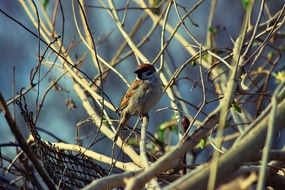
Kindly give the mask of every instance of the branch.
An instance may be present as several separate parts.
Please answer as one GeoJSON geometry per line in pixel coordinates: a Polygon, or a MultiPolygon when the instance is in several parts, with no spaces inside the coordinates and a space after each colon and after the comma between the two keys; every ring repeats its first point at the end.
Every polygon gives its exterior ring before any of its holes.
{"type": "Polygon", "coordinates": [[[216,141],[217,148],[214,152],[211,167],[209,180],[207,189],[212,189],[215,187],[218,164],[220,153],[217,149],[220,149],[222,144],[223,139],[223,135],[226,123],[227,116],[228,110],[233,101],[234,101],[235,95],[236,90],[238,86],[238,79],[240,78],[242,71],[241,73],[241,68],[240,68],[244,61],[244,59],[241,53],[242,48],[246,33],[248,24],[250,22],[250,18],[253,7],[253,2],[255,1],[251,0],[253,1],[249,1],[249,5],[247,9],[246,14],[244,18],[241,30],[239,35],[235,42],[233,52],[233,58],[231,68],[232,66],[229,76],[228,80],[224,94],[224,97],[221,102],[221,112],[219,120],[219,125],[216,136],[217,142],[216,141]]]}
{"type": "MultiPolygon", "coordinates": [[[[266,139],[265,144],[263,151],[261,163],[262,163],[260,168],[258,182],[257,186],[257,190],[261,190],[264,189],[265,179],[267,170],[266,172],[266,170],[268,163],[269,157],[269,153],[272,146],[273,140],[274,130],[275,130],[274,128],[276,124],[276,120],[275,119],[276,116],[277,100],[275,92],[274,94],[272,97],[272,105],[271,112],[269,116],[268,126],[266,139]]],[[[274,91],[276,92],[278,91],[274,91]]]]}
{"type": "Polygon", "coordinates": [[[82,190],[96,190],[107,189],[111,189],[116,187],[125,186],[125,181],[126,179],[134,176],[138,174],[141,170],[139,171],[131,172],[127,172],[119,174],[114,174],[116,175],[109,176],[95,180],[90,184],[83,188],[82,190]]]}
{"type": "Polygon", "coordinates": [[[149,120],[148,116],[143,116],[142,121],[141,133],[140,148],[140,156],[142,161],[145,168],[148,168],[149,166],[148,158],[147,157],[146,152],[147,154],[146,147],[146,134],[149,121],[149,120]]]}
{"type": "MultiPolygon", "coordinates": [[[[262,119],[258,123],[254,123],[248,127],[253,129],[243,137],[237,145],[222,156],[218,159],[219,164],[217,170],[219,171],[217,174],[217,182],[223,181],[224,176],[228,176],[232,174],[236,171],[238,167],[247,162],[251,160],[256,156],[255,153],[259,151],[259,149],[263,147],[267,131],[268,123],[270,116],[270,109],[266,109],[265,117],[261,114],[262,119]]],[[[174,188],[187,189],[206,189],[210,171],[210,166],[202,169],[200,172],[190,173],[182,177],[178,180],[172,184],[166,187],[165,190],[174,188]]],[[[279,91],[282,97],[282,101],[279,97],[278,106],[276,111],[275,124],[275,131],[278,131],[284,128],[285,116],[284,118],[285,110],[285,101],[284,96],[285,86],[283,82],[283,88],[279,91]]]]}
{"type": "MultiPolygon", "coordinates": [[[[147,116],[143,116],[142,121],[141,133],[140,150],[140,156],[144,166],[146,167],[144,168],[149,168],[150,165],[146,153],[147,155],[146,146],[146,137],[149,120],[149,117],[147,116]]],[[[151,184],[147,184],[146,187],[147,188],[154,188],[159,187],[159,185],[156,179],[152,179],[151,182],[151,184]]]]}
{"type": "MultiPolygon", "coordinates": [[[[88,157],[101,162],[112,165],[112,158],[106,156],[95,152],[87,149],[83,147],[76,145],[72,144],[60,143],[52,143],[52,145],[53,145],[60,150],[66,150],[75,151],[80,153],[88,157]]],[[[125,171],[134,171],[140,169],[139,167],[132,162],[124,163],[125,162],[116,161],[115,166],[125,171]]]]}
{"type": "Polygon", "coordinates": [[[219,114],[219,108],[217,108],[205,121],[201,126],[201,127],[194,132],[193,135],[189,136],[186,140],[179,144],[171,151],[167,153],[161,157],[159,159],[143,172],[132,178],[128,181],[127,182],[126,190],[137,189],[141,189],[144,185],[146,183],[154,177],[157,176],[163,172],[171,169],[178,165],[180,159],[176,159],[182,157],[185,153],[192,149],[199,143],[201,139],[205,138],[209,132],[216,124],[218,120],[219,114]]]}
{"type": "Polygon", "coordinates": [[[56,190],[56,188],[54,184],[46,172],[43,168],[41,164],[36,156],[29,146],[26,142],[20,131],[18,126],[16,124],[9,111],[5,101],[2,95],[2,93],[0,93],[0,106],[3,111],[4,115],[5,118],[9,126],[11,131],[14,135],[19,144],[19,145],[26,155],[30,160],[41,177],[49,189],[56,190]]]}

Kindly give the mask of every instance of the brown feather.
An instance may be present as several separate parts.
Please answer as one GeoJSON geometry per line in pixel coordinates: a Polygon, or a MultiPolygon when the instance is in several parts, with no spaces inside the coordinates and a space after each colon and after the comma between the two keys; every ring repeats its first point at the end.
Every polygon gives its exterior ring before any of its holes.
{"type": "Polygon", "coordinates": [[[137,89],[139,86],[141,82],[140,80],[135,80],[129,88],[128,90],[122,99],[120,105],[118,109],[118,111],[122,111],[124,108],[128,106],[128,103],[132,95],[132,91],[137,89]]]}

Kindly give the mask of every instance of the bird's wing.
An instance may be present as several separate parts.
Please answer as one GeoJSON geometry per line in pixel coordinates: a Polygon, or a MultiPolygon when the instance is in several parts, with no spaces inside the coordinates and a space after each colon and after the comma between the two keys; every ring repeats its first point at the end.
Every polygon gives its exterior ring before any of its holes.
{"type": "Polygon", "coordinates": [[[129,88],[124,96],[121,101],[120,105],[118,109],[118,111],[121,111],[128,106],[129,101],[133,94],[135,90],[137,90],[139,88],[141,81],[139,80],[135,80],[129,88]]]}

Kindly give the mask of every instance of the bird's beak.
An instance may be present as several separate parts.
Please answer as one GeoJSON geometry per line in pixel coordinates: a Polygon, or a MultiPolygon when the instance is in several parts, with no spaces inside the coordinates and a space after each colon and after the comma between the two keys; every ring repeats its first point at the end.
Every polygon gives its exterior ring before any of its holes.
{"type": "Polygon", "coordinates": [[[136,74],[140,73],[140,70],[142,69],[138,69],[133,72],[136,74]]]}

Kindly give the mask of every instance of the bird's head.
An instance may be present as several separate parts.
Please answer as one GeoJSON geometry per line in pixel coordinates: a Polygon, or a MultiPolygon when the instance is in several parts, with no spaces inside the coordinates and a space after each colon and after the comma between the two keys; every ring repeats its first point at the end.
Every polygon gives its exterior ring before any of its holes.
{"type": "Polygon", "coordinates": [[[138,78],[142,80],[146,80],[151,78],[155,76],[156,75],[156,71],[154,66],[150,64],[145,63],[140,65],[139,66],[134,72],[135,73],[136,73],[138,78]]]}

